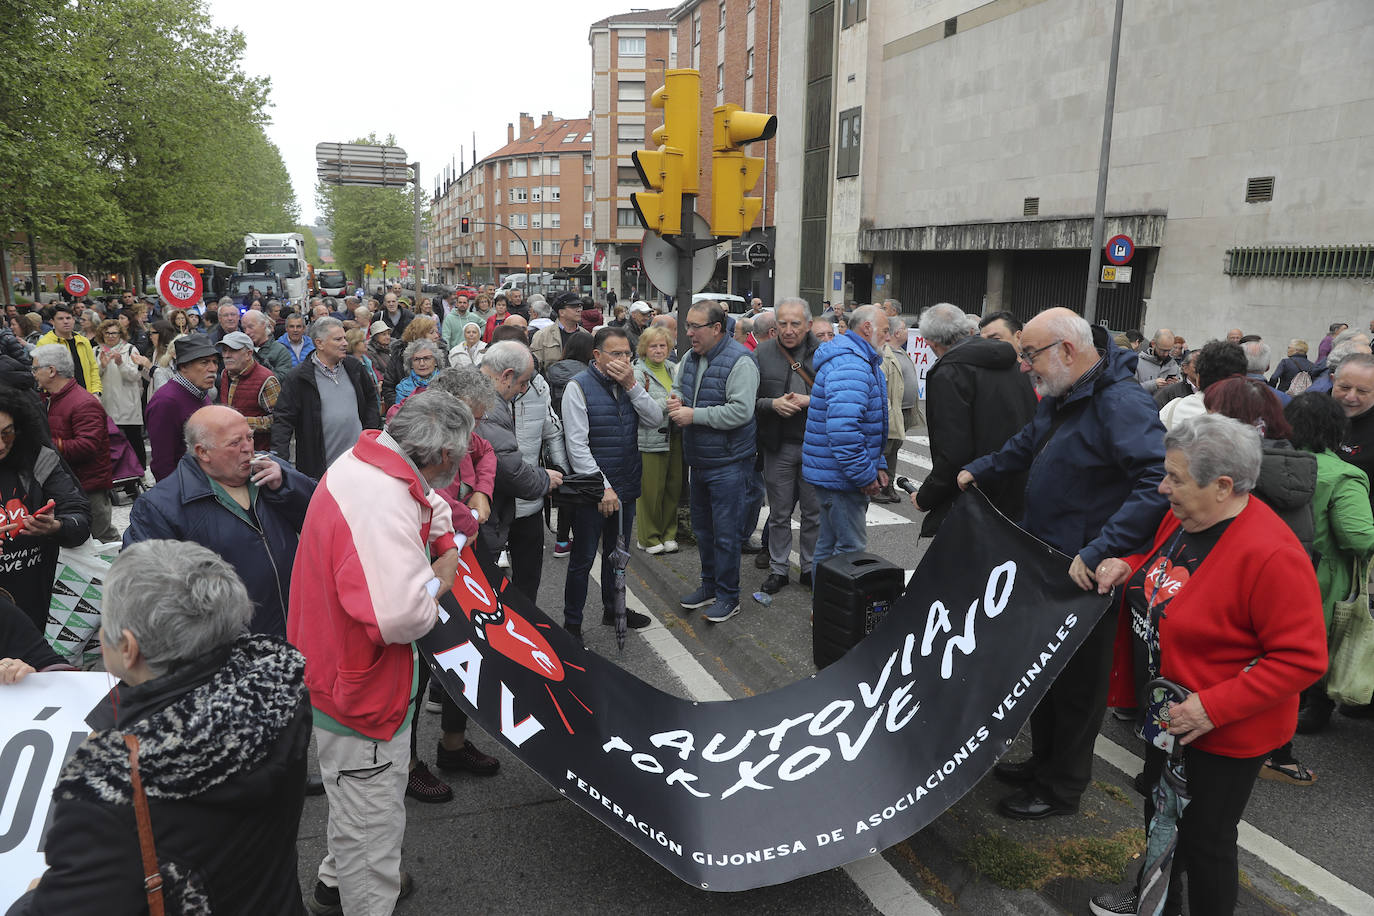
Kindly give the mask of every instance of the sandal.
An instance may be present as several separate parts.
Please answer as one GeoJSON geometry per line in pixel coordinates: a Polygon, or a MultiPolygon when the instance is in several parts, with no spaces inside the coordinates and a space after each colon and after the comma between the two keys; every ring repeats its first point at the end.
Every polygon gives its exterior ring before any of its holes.
{"type": "Polygon", "coordinates": [[[1317,781],[1317,775],[1295,759],[1284,761],[1279,761],[1270,756],[1265,762],[1259,774],[1261,778],[1301,786],[1309,786],[1317,781]]]}

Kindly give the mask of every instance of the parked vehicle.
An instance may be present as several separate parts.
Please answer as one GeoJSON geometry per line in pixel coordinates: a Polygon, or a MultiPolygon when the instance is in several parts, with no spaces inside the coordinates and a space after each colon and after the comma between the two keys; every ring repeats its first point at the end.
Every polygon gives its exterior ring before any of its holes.
{"type": "Polygon", "coordinates": [[[344,270],[332,269],[317,270],[315,275],[317,287],[321,295],[340,297],[345,295],[348,285],[347,277],[344,270]]]}
{"type": "Polygon", "coordinates": [[[309,266],[304,257],[304,236],[300,233],[255,233],[244,236],[245,255],[239,264],[239,274],[276,275],[280,298],[293,304],[303,303],[307,299],[309,266]]]}

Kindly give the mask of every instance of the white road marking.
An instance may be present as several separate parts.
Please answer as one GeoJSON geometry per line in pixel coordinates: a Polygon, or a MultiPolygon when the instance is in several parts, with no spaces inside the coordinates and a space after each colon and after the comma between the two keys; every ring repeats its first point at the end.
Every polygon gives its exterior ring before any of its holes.
{"type": "MultiPolygon", "coordinates": [[[[1374,896],[1352,885],[1263,832],[1243,819],[1238,826],[1238,845],[1263,861],[1281,874],[1288,876],[1345,913],[1354,914],[1374,914],[1374,896]]],[[[1143,759],[1105,736],[1099,734],[1095,743],[1095,754],[1133,779],[1143,769],[1143,759]]]]}
{"type": "Polygon", "coordinates": [[[927,470],[931,470],[933,466],[931,459],[924,455],[905,449],[899,450],[899,460],[904,461],[927,470]]]}
{"type": "Polygon", "coordinates": [[[905,441],[911,442],[915,444],[928,447],[930,443],[928,435],[909,435],[905,437],[905,441]]]}

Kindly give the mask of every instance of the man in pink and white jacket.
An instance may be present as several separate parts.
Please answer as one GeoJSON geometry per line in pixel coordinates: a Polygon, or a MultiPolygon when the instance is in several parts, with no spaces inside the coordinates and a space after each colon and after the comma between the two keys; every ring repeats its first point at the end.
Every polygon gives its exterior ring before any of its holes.
{"type": "Polygon", "coordinates": [[[417,687],[419,662],[413,642],[436,625],[439,596],[452,587],[464,538],[455,532],[450,507],[437,491],[451,484],[466,451],[474,424],[471,412],[453,396],[440,391],[428,391],[407,400],[384,431],[366,429],[352,448],[336,459],[318,485],[305,518],[295,562],[288,618],[288,638],[305,656],[322,777],[329,803],[328,852],[319,869],[312,910],[359,916],[388,915],[413,886],[400,867],[410,751],[408,730],[417,687]]]}

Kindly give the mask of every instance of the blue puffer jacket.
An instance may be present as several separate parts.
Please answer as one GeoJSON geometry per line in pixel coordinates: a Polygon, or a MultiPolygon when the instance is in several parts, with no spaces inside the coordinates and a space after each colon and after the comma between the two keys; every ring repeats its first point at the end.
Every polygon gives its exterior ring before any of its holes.
{"type": "Polygon", "coordinates": [[[1148,545],[1169,505],[1167,499],[1156,490],[1164,475],[1164,431],[1153,399],[1135,380],[1136,353],[1118,348],[1108,340],[1103,361],[1062,397],[1043,397],[1031,422],[998,450],[965,466],[978,482],[1028,470],[1023,528],[1069,556],[1079,555],[1090,570],[1105,557],[1125,557],[1148,545]],[[1068,411],[1058,429],[1051,432],[1058,411],[1068,411]]]}
{"type": "Polygon", "coordinates": [[[851,332],[822,345],[814,354],[815,377],[807,418],[802,454],[802,478],[814,486],[837,490],[857,490],[874,483],[880,469],[886,469],[883,451],[887,436],[888,410],[886,378],[881,368],[882,356],[859,334],[851,332]]]}
{"type": "Polygon", "coordinates": [[[627,394],[615,398],[610,387],[618,384],[590,367],[571,380],[580,387],[585,401],[588,424],[588,445],[597,464],[622,502],[637,499],[641,491],[642,464],[638,444],[638,415],[627,394]]]}
{"type": "Polygon", "coordinates": [[[316,483],[281,459],[283,484],[275,491],[260,487],[254,505],[258,526],[251,525],[219,503],[208,478],[191,453],[182,458],[173,472],[135,502],[122,545],[155,539],[191,540],[213,551],[231,564],[244,582],[255,609],[250,626],[251,632],[285,637],[288,592],[301,527],[316,483]]]}

